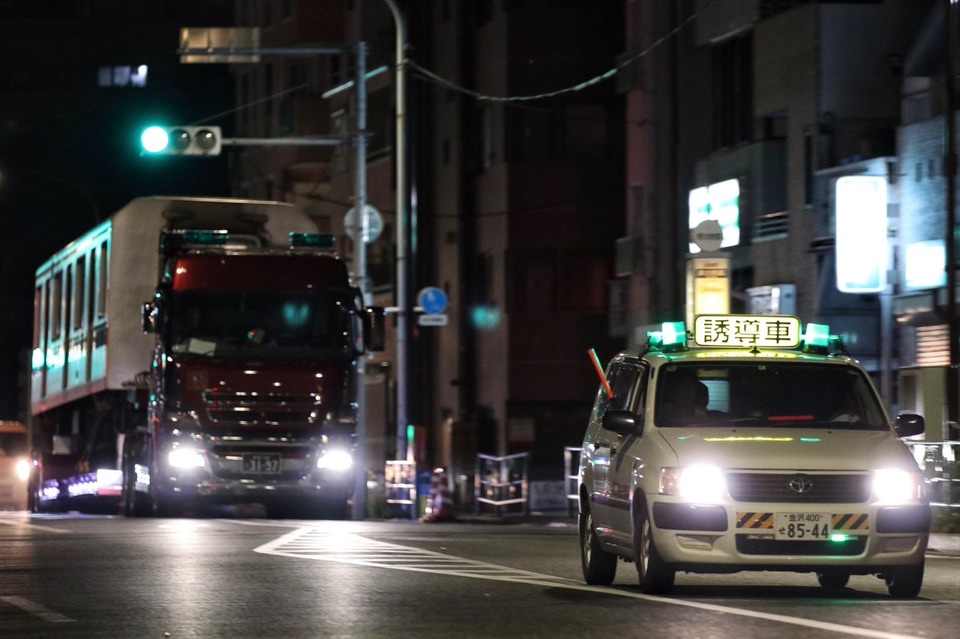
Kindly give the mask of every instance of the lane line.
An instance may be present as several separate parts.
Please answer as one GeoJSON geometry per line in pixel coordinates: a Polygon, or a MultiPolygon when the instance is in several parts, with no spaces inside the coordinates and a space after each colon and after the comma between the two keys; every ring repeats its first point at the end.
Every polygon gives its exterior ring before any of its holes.
{"type": "Polygon", "coordinates": [[[586,585],[569,579],[456,557],[437,552],[372,540],[356,534],[329,532],[305,526],[254,549],[257,553],[391,569],[558,588],[616,596],[786,624],[815,630],[874,639],[924,639],[918,636],[901,634],[727,606],[644,594],[608,587],[586,585]]]}
{"type": "Polygon", "coordinates": [[[70,531],[64,529],[30,523],[30,520],[24,519],[14,519],[0,518],[0,524],[23,527],[47,532],[62,533],[66,533],[70,531]]]}
{"type": "Polygon", "coordinates": [[[75,622],[74,619],[52,610],[38,603],[23,597],[10,595],[12,596],[0,596],[0,601],[7,603],[38,617],[45,621],[53,623],[68,623],[75,622]]]}

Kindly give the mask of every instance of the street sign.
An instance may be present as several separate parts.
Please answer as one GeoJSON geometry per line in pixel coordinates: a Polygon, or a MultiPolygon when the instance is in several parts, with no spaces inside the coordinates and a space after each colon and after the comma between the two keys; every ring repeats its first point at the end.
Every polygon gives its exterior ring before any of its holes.
{"type": "Polygon", "coordinates": [[[418,304],[426,314],[433,315],[443,313],[447,306],[447,297],[442,289],[435,287],[425,287],[419,291],[417,299],[418,304]]]}
{"type": "Polygon", "coordinates": [[[691,230],[691,241],[701,250],[705,252],[714,252],[721,248],[723,236],[720,222],[714,219],[707,219],[699,223],[695,228],[691,230]]]}
{"type": "Polygon", "coordinates": [[[426,314],[418,316],[418,325],[423,326],[446,326],[448,323],[448,316],[445,314],[426,314]]]}
{"type": "MultiPolygon", "coordinates": [[[[365,217],[366,231],[363,238],[364,243],[368,244],[378,239],[382,232],[383,228],[383,220],[381,215],[377,209],[369,205],[365,205],[364,209],[365,213],[365,217]]],[[[352,240],[354,239],[356,222],[356,212],[355,208],[350,208],[344,218],[344,224],[345,232],[352,240]]]]}

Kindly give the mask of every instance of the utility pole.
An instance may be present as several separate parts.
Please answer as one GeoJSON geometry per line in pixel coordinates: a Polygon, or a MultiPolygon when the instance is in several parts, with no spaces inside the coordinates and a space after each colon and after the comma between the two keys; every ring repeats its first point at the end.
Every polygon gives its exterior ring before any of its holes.
{"type": "Polygon", "coordinates": [[[397,320],[396,395],[396,411],[397,433],[396,437],[397,459],[405,458],[406,432],[408,418],[408,383],[409,321],[412,312],[407,284],[408,274],[407,253],[408,213],[407,198],[408,180],[407,175],[406,102],[406,74],[404,63],[407,35],[406,22],[395,0],[385,0],[392,14],[395,25],[395,83],[396,173],[396,288],[397,320]]]}
{"type": "Polygon", "coordinates": [[[952,425],[958,423],[958,394],[960,390],[958,383],[958,365],[960,365],[960,343],[958,339],[956,296],[957,276],[956,198],[955,187],[957,166],[956,159],[955,121],[956,99],[955,95],[956,45],[955,0],[944,0],[946,12],[945,27],[946,31],[945,46],[946,56],[945,75],[946,103],[947,107],[945,116],[946,122],[945,159],[944,164],[946,188],[946,230],[945,234],[946,252],[946,273],[947,299],[946,320],[948,324],[949,354],[949,364],[946,377],[947,421],[952,425]]]}
{"type": "MultiPolygon", "coordinates": [[[[354,221],[354,271],[366,308],[372,303],[367,273],[366,256],[367,221],[366,206],[366,66],[367,44],[360,40],[356,45],[280,48],[259,47],[259,29],[215,28],[181,29],[181,46],[178,52],[183,63],[225,63],[259,62],[261,56],[306,57],[356,52],[356,77],[354,81],[356,106],[355,134],[344,139],[333,136],[316,136],[308,138],[238,138],[222,140],[222,144],[247,145],[334,145],[353,140],[355,144],[356,165],[354,206],[356,213],[354,221]]],[[[354,471],[353,519],[365,519],[367,507],[366,492],[367,475],[366,462],[366,447],[367,443],[365,355],[360,355],[356,365],[356,441],[354,471]]]]}

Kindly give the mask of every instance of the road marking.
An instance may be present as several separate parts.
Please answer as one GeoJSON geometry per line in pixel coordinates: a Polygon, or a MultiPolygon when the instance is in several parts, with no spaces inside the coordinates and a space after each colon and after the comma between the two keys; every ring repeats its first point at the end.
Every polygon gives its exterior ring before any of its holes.
{"type": "Polygon", "coordinates": [[[279,556],[345,563],[355,565],[440,574],[566,589],[623,597],[787,624],[822,631],[874,639],[923,639],[917,636],[900,634],[720,605],[644,594],[616,588],[586,585],[569,579],[460,558],[437,552],[372,540],[353,533],[324,531],[314,527],[302,527],[256,548],[255,552],[279,556]]]}
{"type": "Polygon", "coordinates": [[[63,623],[76,622],[71,618],[49,609],[29,599],[23,597],[10,595],[12,596],[0,596],[0,600],[23,610],[48,622],[55,623],[63,623]]]}
{"type": "Polygon", "coordinates": [[[70,532],[67,530],[30,523],[28,519],[14,519],[0,518],[0,524],[3,524],[22,527],[49,532],[60,533],[65,533],[70,532]]]}

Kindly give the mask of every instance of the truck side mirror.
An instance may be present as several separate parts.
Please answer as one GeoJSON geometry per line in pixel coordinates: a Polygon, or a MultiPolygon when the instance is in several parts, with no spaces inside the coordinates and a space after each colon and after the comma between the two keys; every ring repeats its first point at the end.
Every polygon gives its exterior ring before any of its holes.
{"type": "Polygon", "coordinates": [[[364,308],[364,340],[367,351],[378,352],[385,350],[386,342],[386,330],[385,311],[383,307],[375,306],[364,308]]]}
{"type": "Polygon", "coordinates": [[[157,330],[157,308],[154,302],[144,302],[141,308],[141,327],[144,333],[155,333],[157,330]]]}

